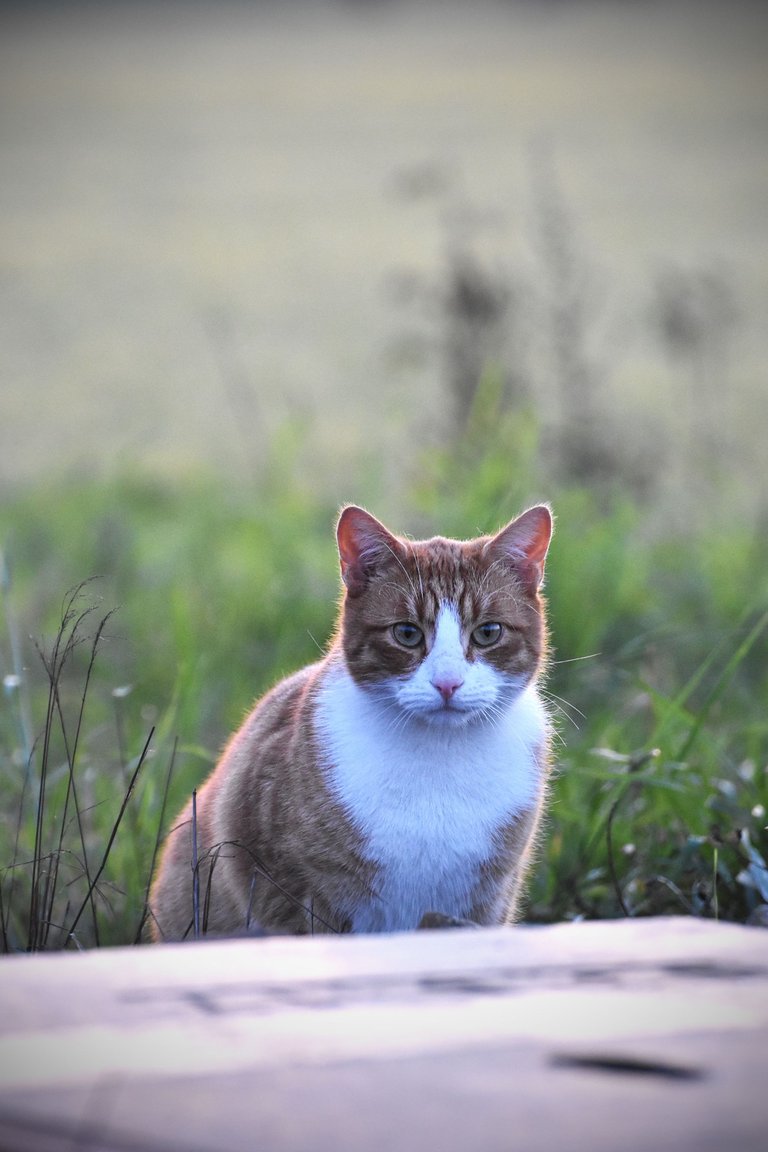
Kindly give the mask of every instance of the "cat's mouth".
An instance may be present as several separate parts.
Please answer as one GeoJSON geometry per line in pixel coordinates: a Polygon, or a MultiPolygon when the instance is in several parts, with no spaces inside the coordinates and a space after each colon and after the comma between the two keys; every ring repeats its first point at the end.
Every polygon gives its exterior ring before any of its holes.
{"type": "Polygon", "coordinates": [[[450,698],[449,700],[437,702],[434,706],[421,712],[421,718],[430,724],[443,727],[459,727],[468,723],[474,718],[478,716],[478,709],[450,698]]]}
{"type": "Polygon", "coordinates": [[[417,692],[409,691],[406,685],[403,690],[395,693],[393,702],[407,720],[422,725],[443,729],[459,728],[475,722],[482,722],[494,710],[487,696],[478,701],[476,692],[469,695],[457,691],[446,697],[442,694],[422,691],[417,692]]]}

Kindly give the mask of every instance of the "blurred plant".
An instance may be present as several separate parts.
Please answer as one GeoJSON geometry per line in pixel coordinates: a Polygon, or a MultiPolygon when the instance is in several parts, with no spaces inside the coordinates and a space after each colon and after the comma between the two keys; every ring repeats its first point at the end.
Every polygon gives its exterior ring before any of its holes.
{"type": "Polygon", "coordinates": [[[687,396],[683,397],[686,409],[683,424],[689,439],[688,449],[703,475],[711,477],[714,462],[728,459],[729,437],[733,424],[730,408],[730,354],[732,340],[740,315],[734,290],[722,270],[707,268],[689,270],[669,266],[657,277],[652,308],[652,319],[664,349],[675,362],[688,370],[687,396]]]}
{"type": "Polygon", "coordinates": [[[672,356],[698,364],[700,375],[710,360],[718,361],[725,358],[727,345],[739,316],[733,292],[722,271],[711,269],[686,270],[669,266],[659,276],[656,284],[654,318],[664,345],[672,356]]]}
{"type": "Polygon", "coordinates": [[[539,464],[561,486],[585,485],[603,491],[620,488],[635,497],[649,498],[656,490],[663,465],[661,440],[655,435],[629,435],[619,407],[610,402],[625,336],[610,338],[605,314],[607,293],[582,252],[575,225],[559,187],[552,155],[545,147],[531,150],[534,211],[530,242],[537,260],[528,270],[484,255],[499,219],[462,201],[455,189],[440,187],[448,198],[442,209],[444,259],[437,282],[416,274],[400,274],[393,278],[397,301],[408,308],[409,336],[400,345],[410,351],[404,362],[431,356],[437,365],[450,417],[438,422],[446,447],[461,447],[483,381],[490,375],[498,384],[502,408],[537,419],[539,464]]]}
{"type": "Polygon", "coordinates": [[[452,407],[454,428],[453,441],[460,442],[467,429],[481,382],[489,371],[499,375],[503,374],[505,338],[514,321],[513,315],[520,303],[518,286],[500,271],[487,268],[467,246],[454,241],[450,248],[443,285],[438,295],[443,349],[445,385],[452,407]]]}
{"type": "Polygon", "coordinates": [[[430,280],[415,274],[400,274],[391,278],[392,293],[398,304],[408,309],[410,333],[397,341],[401,362],[432,357],[437,364],[447,408],[439,423],[444,444],[460,445],[466,433],[478,392],[485,377],[491,374],[501,386],[500,394],[505,407],[518,408],[527,405],[528,389],[525,367],[531,324],[529,313],[530,292],[522,275],[482,257],[474,237],[486,221],[467,209],[446,213],[445,256],[437,279],[430,280]]]}

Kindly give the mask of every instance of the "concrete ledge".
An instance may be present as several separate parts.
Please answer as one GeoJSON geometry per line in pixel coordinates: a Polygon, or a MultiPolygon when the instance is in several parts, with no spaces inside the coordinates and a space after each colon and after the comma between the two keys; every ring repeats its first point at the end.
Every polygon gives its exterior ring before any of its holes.
{"type": "Polygon", "coordinates": [[[683,918],[368,937],[270,938],[13,958],[0,961],[0,1149],[17,1152],[167,1150],[182,1152],[409,1150],[588,1150],[763,1151],[768,1130],[768,932],[683,918]]]}

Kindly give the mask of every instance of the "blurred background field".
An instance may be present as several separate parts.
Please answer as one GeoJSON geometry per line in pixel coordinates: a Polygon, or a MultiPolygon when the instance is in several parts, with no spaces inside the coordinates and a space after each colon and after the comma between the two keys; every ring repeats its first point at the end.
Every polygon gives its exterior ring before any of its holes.
{"type": "Polygon", "coordinates": [[[768,350],[768,12],[758,3],[378,3],[9,5],[0,9],[0,533],[4,617],[0,637],[0,915],[4,948],[134,939],[171,763],[170,813],[200,778],[256,693],[319,652],[331,631],[338,583],[331,527],[340,502],[362,501],[398,531],[467,535],[494,529],[532,499],[551,499],[559,518],[548,583],[555,650],[550,684],[563,744],[549,827],[527,914],[536,919],[673,911],[758,919],[766,901],[768,514],[765,363],[768,350]],[[60,637],[55,641],[68,591],[89,578],[60,637]],[[122,816],[119,809],[138,766],[138,781],[122,816]]]}

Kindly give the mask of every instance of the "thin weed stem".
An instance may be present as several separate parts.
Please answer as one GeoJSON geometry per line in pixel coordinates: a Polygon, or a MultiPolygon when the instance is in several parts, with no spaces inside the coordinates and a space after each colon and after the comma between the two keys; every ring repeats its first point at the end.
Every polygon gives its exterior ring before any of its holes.
{"type": "MultiPolygon", "coordinates": [[[[118,755],[122,782],[125,789],[128,782],[128,766],[125,748],[123,718],[121,705],[122,695],[113,692],[114,708],[118,755]]],[[[140,847],[141,841],[138,812],[135,807],[129,810],[126,817],[133,859],[135,877],[140,877],[142,870],[140,847]]]]}
{"type": "MultiPolygon", "coordinates": [[[[214,871],[219,860],[221,849],[220,845],[211,853],[211,861],[206,880],[206,884],[203,911],[202,931],[203,935],[207,934],[211,906],[212,886],[212,882],[214,871]]],[[[253,890],[253,886],[251,886],[251,894],[253,890]]],[[[249,905],[249,915],[250,913],[250,903],[249,905]]]]}
{"type": "Polygon", "coordinates": [[[192,891],[193,913],[193,933],[195,941],[200,938],[200,903],[199,880],[198,845],[197,830],[197,789],[192,790],[192,817],[191,824],[192,846],[192,891]]]}
{"type": "Polygon", "coordinates": [[[171,780],[174,771],[178,746],[178,737],[175,736],[165,780],[161,806],[146,885],[142,914],[134,938],[134,944],[139,944],[143,933],[147,918],[151,914],[150,903],[150,892],[161,841],[171,780]]]}
{"type": "Polygon", "coordinates": [[[611,807],[606,824],[606,845],[609,868],[611,879],[621,911],[625,917],[630,917],[631,913],[626,903],[621,885],[618,876],[615,861],[613,841],[613,821],[619,806],[627,790],[624,790],[614,802],[611,807]]]}
{"type": "Polygon", "coordinates": [[[100,878],[105,868],[118,831],[128,804],[135,787],[138,777],[146,759],[155,730],[153,725],[148,736],[131,778],[128,789],[123,797],[119,811],[111,832],[98,869],[89,885],[88,892],[68,930],[68,936],[72,935],[86,907],[90,901],[100,878]]]}

